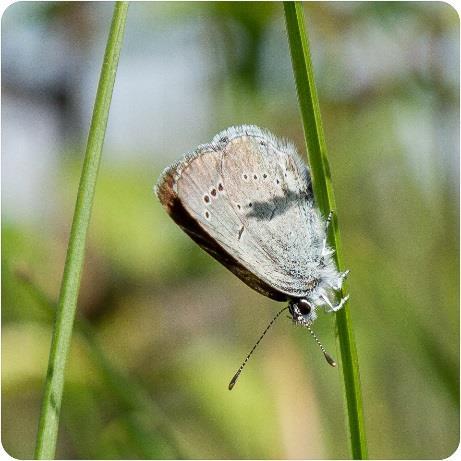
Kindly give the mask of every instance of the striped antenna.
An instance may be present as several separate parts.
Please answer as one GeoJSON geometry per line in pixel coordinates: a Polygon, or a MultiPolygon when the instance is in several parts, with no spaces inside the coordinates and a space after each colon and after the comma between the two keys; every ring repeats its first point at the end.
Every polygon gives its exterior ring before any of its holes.
{"type": "Polygon", "coordinates": [[[336,367],[336,362],[333,358],[325,349],[314,332],[311,328],[309,323],[305,320],[296,304],[294,304],[293,307],[295,314],[296,312],[297,318],[297,322],[306,327],[320,348],[323,353],[326,360],[332,367],[336,367]]]}
{"type": "Polygon", "coordinates": [[[256,343],[246,357],[242,363],[240,367],[231,380],[228,387],[229,390],[232,390],[235,384],[247,362],[267,332],[273,324],[281,314],[283,312],[288,309],[288,305],[278,312],[268,325],[256,343]]]}

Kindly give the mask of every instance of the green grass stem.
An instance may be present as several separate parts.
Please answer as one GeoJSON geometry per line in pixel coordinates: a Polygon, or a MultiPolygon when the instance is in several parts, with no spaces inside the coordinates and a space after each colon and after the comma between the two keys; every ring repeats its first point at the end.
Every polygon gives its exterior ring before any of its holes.
{"type": "MultiPolygon", "coordinates": [[[[89,322],[82,318],[76,317],[74,327],[75,331],[86,341],[91,359],[99,372],[102,379],[106,386],[113,394],[121,406],[126,418],[121,420],[128,426],[133,437],[142,440],[145,433],[145,438],[152,439],[152,434],[149,429],[158,431],[173,451],[172,455],[179,459],[188,459],[178,439],[174,429],[175,425],[167,416],[149,394],[137,381],[134,377],[117,368],[106,355],[97,338],[97,333],[89,322]],[[135,414],[139,412],[143,412],[149,415],[150,426],[146,428],[137,418],[130,418],[130,414],[135,414]]],[[[56,305],[33,280],[28,271],[22,267],[13,271],[16,277],[22,284],[32,299],[46,316],[47,320],[53,318],[56,312],[56,305]]],[[[144,447],[142,443],[137,443],[143,458],[150,459],[156,456],[156,452],[144,447]]]]}
{"type": "MultiPolygon", "coordinates": [[[[305,28],[303,10],[303,4],[299,2],[284,2],[284,8],[288,38],[302,119],[316,203],[323,215],[327,216],[330,210],[336,211],[336,208],[329,167],[318,99],[311,60],[308,39],[305,28]]],[[[351,457],[355,459],[365,459],[367,455],[367,448],[364,425],[358,360],[348,303],[342,309],[336,313],[336,336],[339,347],[341,368],[343,379],[351,457]]],[[[336,212],[334,213],[329,235],[329,244],[336,250],[335,257],[339,270],[343,269],[341,244],[336,212]]]]}
{"type": "Polygon", "coordinates": [[[85,243],[90,219],[101,155],[115,78],[124,32],[128,6],[128,2],[116,2],[100,76],[89,134],[70,235],[52,338],[48,365],[39,423],[35,453],[35,459],[53,459],[55,455],[66,363],[70,345],[84,258],[85,243]]]}

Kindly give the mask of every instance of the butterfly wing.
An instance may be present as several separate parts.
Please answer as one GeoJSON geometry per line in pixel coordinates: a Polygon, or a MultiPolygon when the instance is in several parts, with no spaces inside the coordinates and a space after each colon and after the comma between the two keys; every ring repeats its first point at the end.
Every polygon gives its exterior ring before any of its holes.
{"type": "Polygon", "coordinates": [[[168,169],[159,183],[159,197],[173,218],[195,241],[254,289],[274,299],[283,300],[288,298],[305,296],[312,287],[312,269],[317,261],[315,255],[322,244],[322,228],[321,221],[313,206],[309,175],[306,167],[297,156],[293,147],[277,139],[269,133],[254,127],[246,126],[227,130],[217,135],[209,145],[202,146],[193,154],[168,169]],[[168,205],[167,195],[172,197],[176,208],[168,205]]]}
{"type": "Polygon", "coordinates": [[[226,211],[231,212],[222,201],[215,203],[216,197],[210,193],[214,190],[221,192],[218,184],[223,184],[217,168],[221,158],[221,152],[213,150],[212,146],[206,145],[198,148],[194,153],[186,155],[184,159],[166,169],[158,181],[156,188],[156,193],[161,203],[172,218],[195,242],[252,288],[264,295],[279,301],[286,300],[286,295],[279,292],[259,278],[246,267],[243,261],[234,253],[232,245],[225,244],[235,236],[235,226],[232,219],[226,216],[226,211]],[[218,218],[223,224],[219,227],[218,218]],[[204,214],[208,211],[208,217],[204,214]]]}

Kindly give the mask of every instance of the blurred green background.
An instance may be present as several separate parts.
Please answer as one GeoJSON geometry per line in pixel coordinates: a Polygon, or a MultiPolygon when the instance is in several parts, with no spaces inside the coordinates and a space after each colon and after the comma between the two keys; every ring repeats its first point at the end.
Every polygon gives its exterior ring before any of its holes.
{"type": "MultiPolygon", "coordinates": [[[[258,124],[293,140],[304,155],[303,137],[280,3],[146,3],[131,3],[114,95],[90,230],[75,332],[66,376],[57,458],[348,458],[341,383],[338,371],[328,367],[310,335],[284,318],[274,326],[230,394],[227,382],[280,305],[255,293],[201,250],[168,218],[151,191],[162,168],[229,125],[258,124]]],[[[435,2],[305,3],[317,83],[335,190],[346,264],[350,269],[351,312],[358,348],[370,458],[446,458],[458,447],[459,432],[459,16],[448,4],[435,2]]],[[[51,335],[53,304],[57,300],[88,126],[112,10],[112,3],[20,2],[8,7],[2,20],[2,445],[15,458],[32,458],[51,335]]],[[[320,315],[315,326],[327,349],[336,355],[333,316],[320,315]]]]}

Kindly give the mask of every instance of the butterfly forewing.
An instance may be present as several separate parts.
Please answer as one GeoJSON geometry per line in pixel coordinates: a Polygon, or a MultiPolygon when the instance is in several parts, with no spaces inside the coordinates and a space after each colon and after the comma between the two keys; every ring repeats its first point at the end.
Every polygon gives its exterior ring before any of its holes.
{"type": "Polygon", "coordinates": [[[309,177],[306,167],[297,156],[292,147],[284,145],[271,136],[264,135],[257,129],[252,132],[247,130],[228,130],[216,136],[212,144],[202,147],[168,170],[160,181],[158,188],[159,198],[172,216],[194,240],[254,289],[272,298],[282,300],[287,298],[304,296],[309,291],[312,248],[321,245],[320,219],[313,208],[309,177]],[[179,223],[171,206],[174,201],[176,208],[181,208],[187,216],[179,223]]]}
{"type": "Polygon", "coordinates": [[[223,192],[223,184],[217,181],[217,159],[221,156],[220,152],[202,146],[194,154],[189,154],[181,161],[167,168],[159,179],[156,188],[156,194],[170,216],[195,242],[252,288],[264,295],[279,301],[286,300],[286,295],[276,290],[250,271],[234,253],[234,247],[226,245],[226,236],[233,227],[233,220],[229,220],[225,215],[226,203],[218,200],[219,194],[223,192]],[[217,224],[222,222],[222,228],[217,224]],[[214,165],[213,169],[208,167],[214,165]]]}

